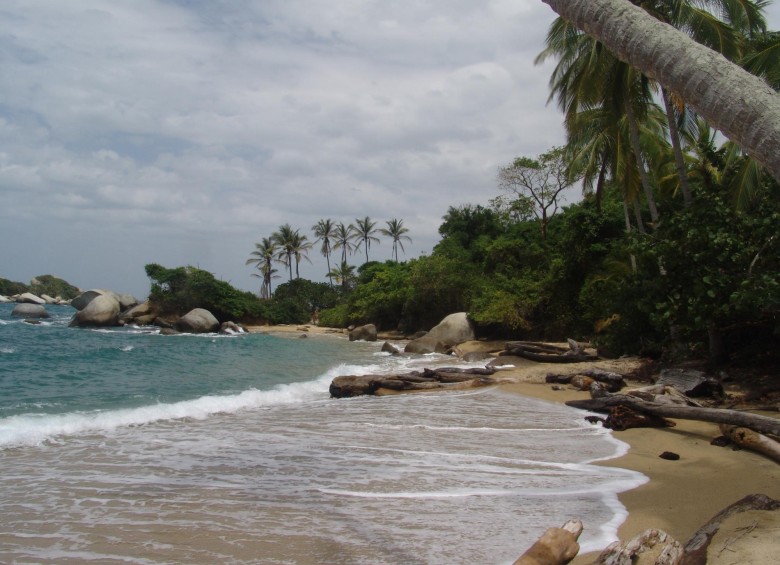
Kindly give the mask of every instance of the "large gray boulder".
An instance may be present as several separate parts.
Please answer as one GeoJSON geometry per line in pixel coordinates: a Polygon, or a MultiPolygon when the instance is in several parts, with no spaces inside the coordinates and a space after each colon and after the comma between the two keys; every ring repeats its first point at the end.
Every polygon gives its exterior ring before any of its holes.
{"type": "Polygon", "coordinates": [[[440,353],[446,353],[448,347],[441,341],[428,335],[422,337],[411,341],[404,347],[404,352],[408,353],[417,354],[440,353]]]}
{"type": "MultiPolygon", "coordinates": [[[[101,296],[107,292],[102,290],[93,289],[84,292],[71,300],[71,306],[80,311],[87,307],[92,300],[99,296],[101,296]]],[[[118,305],[118,299],[117,302],[118,305]]]]}
{"type": "Polygon", "coordinates": [[[70,323],[70,327],[100,327],[117,325],[120,311],[120,305],[118,301],[111,292],[94,296],[85,307],[75,314],[70,323]]]}
{"type": "Polygon", "coordinates": [[[205,309],[197,308],[192,310],[177,320],[173,327],[178,331],[186,333],[206,333],[215,332],[219,327],[219,323],[212,313],[205,309]]]}
{"type": "Polygon", "coordinates": [[[22,293],[17,299],[17,303],[22,303],[35,304],[42,305],[46,303],[46,301],[40,297],[35,295],[31,293],[22,293]]]}
{"type": "Polygon", "coordinates": [[[447,347],[451,347],[467,341],[471,341],[475,339],[475,334],[473,324],[468,318],[467,313],[461,312],[448,315],[436,326],[429,331],[426,337],[433,338],[441,342],[447,347]]]}
{"type": "Polygon", "coordinates": [[[39,318],[49,318],[50,315],[43,305],[28,303],[19,303],[13,308],[11,315],[15,317],[32,318],[38,319],[39,318]]]}
{"type": "Polygon", "coordinates": [[[373,324],[367,324],[356,328],[349,332],[349,341],[377,341],[377,327],[373,324]]]}

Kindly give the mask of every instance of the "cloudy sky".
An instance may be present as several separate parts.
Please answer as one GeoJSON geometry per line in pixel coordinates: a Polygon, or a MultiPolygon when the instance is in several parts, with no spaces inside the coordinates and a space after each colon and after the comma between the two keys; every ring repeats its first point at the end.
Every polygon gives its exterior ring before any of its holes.
{"type": "MultiPolygon", "coordinates": [[[[256,291],[259,283],[245,263],[256,242],[287,222],[305,234],[321,217],[348,223],[367,215],[384,227],[384,220],[402,218],[414,243],[405,245],[407,259],[430,251],[438,240],[437,229],[449,206],[484,203],[497,194],[496,170],[520,155],[534,156],[565,141],[556,105],[547,105],[550,67],[533,63],[555,14],[539,0],[399,0],[393,3],[370,0],[67,0],[2,0],[0,18],[0,277],[26,282],[35,275],[54,274],[84,288],[107,288],[144,297],[149,289],[144,264],[196,265],[242,289],[256,291]]],[[[300,275],[313,280],[325,280],[326,264],[315,248],[300,275]]],[[[371,260],[390,258],[390,242],[371,247],[371,260]]],[[[770,28],[780,29],[780,8],[770,7],[770,28]]]]}

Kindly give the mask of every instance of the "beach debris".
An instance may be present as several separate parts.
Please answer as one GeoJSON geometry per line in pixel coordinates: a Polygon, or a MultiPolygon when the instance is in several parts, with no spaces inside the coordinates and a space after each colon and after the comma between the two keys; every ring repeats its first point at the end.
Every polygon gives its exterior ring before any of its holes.
{"type": "Polygon", "coordinates": [[[545,383],[566,384],[570,384],[581,390],[590,390],[591,386],[595,381],[604,385],[602,389],[612,393],[620,391],[626,384],[622,375],[612,372],[596,368],[581,371],[577,373],[567,374],[548,374],[545,379],[545,383]]]}
{"type": "Polygon", "coordinates": [[[512,565],[564,565],[570,562],[579,552],[578,538],[583,530],[583,526],[580,520],[575,519],[567,521],[562,527],[548,528],[541,537],[524,553],[512,565]]]}
{"type": "Polygon", "coordinates": [[[608,416],[602,423],[603,427],[617,431],[622,431],[634,428],[661,427],[675,427],[675,423],[662,417],[650,414],[643,413],[626,406],[620,405],[610,408],[608,416]]]}
{"type": "Polygon", "coordinates": [[[505,351],[500,355],[509,355],[521,357],[537,362],[550,363],[575,363],[589,361],[595,361],[599,359],[597,355],[586,353],[585,350],[587,344],[581,344],[573,340],[568,340],[568,348],[546,343],[521,341],[507,342],[505,346],[505,351]]]}
{"type": "Polygon", "coordinates": [[[681,543],[662,530],[656,529],[648,529],[625,543],[613,542],[602,551],[595,563],[601,565],[628,565],[636,563],[645,563],[657,565],[680,565],[683,561],[684,549],[681,543]]]}
{"type": "Polygon", "coordinates": [[[780,442],[773,440],[765,435],[752,430],[748,428],[724,424],[720,424],[720,429],[721,433],[732,442],[739,446],[762,454],[779,463],[780,463],[780,442]]]}
{"type": "Polygon", "coordinates": [[[675,368],[662,370],[656,384],[671,387],[679,391],[688,397],[722,397],[724,392],[720,381],[716,378],[708,375],[701,371],[689,369],[675,368]]]}
{"type": "Polygon", "coordinates": [[[676,461],[680,459],[680,455],[676,453],[668,451],[663,451],[659,456],[659,458],[672,461],[676,461]]]}
{"type": "Polygon", "coordinates": [[[496,380],[489,377],[496,372],[490,368],[458,368],[446,367],[393,375],[354,375],[340,376],[333,379],[329,389],[332,398],[343,398],[367,395],[380,395],[396,392],[408,392],[463,388],[469,388],[496,384],[496,380]]]}
{"type": "MultiPolygon", "coordinates": [[[[731,562],[752,563],[769,563],[777,557],[778,544],[777,531],[777,514],[780,510],[780,500],[776,500],[762,494],[752,494],[743,498],[719,512],[703,526],[697,530],[684,546],[685,556],[681,565],[704,565],[712,560],[707,557],[711,546],[726,522],[731,518],[739,514],[745,513],[750,515],[752,522],[750,533],[751,540],[737,551],[738,559],[731,562]],[[752,559],[746,554],[755,551],[767,551],[766,555],[752,559]]],[[[727,536],[718,550],[722,552],[725,548],[736,543],[735,536],[727,536]]]]}

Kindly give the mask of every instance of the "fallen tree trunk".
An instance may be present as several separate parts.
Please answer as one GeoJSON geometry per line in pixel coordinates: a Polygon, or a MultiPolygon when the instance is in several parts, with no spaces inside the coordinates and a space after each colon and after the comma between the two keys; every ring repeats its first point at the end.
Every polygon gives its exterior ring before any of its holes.
{"type": "Polygon", "coordinates": [[[705,565],[707,561],[707,549],[715,535],[719,530],[723,522],[731,515],[750,510],[767,510],[771,511],[780,510],[780,502],[762,494],[753,494],[746,497],[726,508],[713,517],[710,521],[699,529],[685,544],[685,552],[682,565],[705,565]]]}
{"type": "Polygon", "coordinates": [[[722,424],[720,426],[721,433],[733,442],[741,447],[763,454],[777,462],[780,463],[780,442],[773,440],[762,434],[747,428],[722,424]]]}
{"type": "Polygon", "coordinates": [[[644,401],[625,395],[610,396],[590,399],[567,401],[566,405],[576,408],[599,412],[609,412],[610,408],[617,406],[626,406],[635,410],[659,417],[695,420],[748,428],[764,434],[775,436],[780,436],[780,419],[744,412],[726,409],[696,407],[672,405],[663,405],[644,401]]]}
{"type": "Polygon", "coordinates": [[[676,565],[682,562],[684,550],[682,544],[663,531],[656,529],[648,529],[625,543],[614,542],[602,551],[595,563],[599,565],[618,565],[638,563],[651,563],[659,565],[676,565]]]}
{"type": "Polygon", "coordinates": [[[579,545],[577,541],[583,529],[582,521],[577,520],[569,520],[560,528],[550,528],[522,555],[512,565],[564,565],[570,562],[579,552],[579,545]]]}

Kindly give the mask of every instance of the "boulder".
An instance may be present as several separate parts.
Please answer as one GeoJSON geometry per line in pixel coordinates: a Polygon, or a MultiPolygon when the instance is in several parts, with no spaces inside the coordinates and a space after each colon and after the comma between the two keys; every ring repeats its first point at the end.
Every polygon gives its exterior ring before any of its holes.
{"type": "Polygon", "coordinates": [[[177,320],[173,327],[178,331],[186,333],[206,333],[215,332],[219,327],[219,323],[212,313],[205,309],[197,308],[192,310],[177,320]]]}
{"type": "Polygon", "coordinates": [[[46,304],[48,304],[55,305],[60,303],[60,299],[52,297],[46,294],[42,294],[40,297],[44,300],[46,304]]]}
{"type": "Polygon", "coordinates": [[[447,347],[451,347],[467,341],[471,341],[475,339],[475,334],[473,324],[468,318],[467,313],[461,312],[448,315],[436,326],[429,331],[426,337],[433,338],[441,342],[447,347]]]}
{"type": "Polygon", "coordinates": [[[0,303],[8,303],[15,302],[12,300],[8,297],[1,295],[0,296],[0,303]]]}
{"type": "Polygon", "coordinates": [[[244,333],[244,329],[234,322],[230,321],[226,321],[221,324],[219,330],[220,334],[232,335],[242,333],[244,333]]]}
{"type": "Polygon", "coordinates": [[[76,313],[70,323],[70,327],[95,327],[112,326],[117,325],[120,309],[119,301],[111,293],[98,295],[93,297],[85,307],[76,313]]]}
{"type": "Polygon", "coordinates": [[[426,335],[422,337],[411,341],[404,347],[404,352],[417,354],[440,353],[446,353],[448,348],[439,340],[429,335],[426,335]]]}
{"type": "Polygon", "coordinates": [[[24,293],[19,295],[16,301],[18,303],[24,303],[42,305],[46,303],[46,301],[40,297],[37,296],[31,293],[24,293]]]}
{"type": "Polygon", "coordinates": [[[357,327],[349,332],[349,341],[355,341],[359,340],[366,341],[377,341],[377,327],[373,324],[368,324],[361,326],[357,327]]]}
{"type": "Polygon", "coordinates": [[[19,303],[13,308],[11,315],[15,317],[32,318],[30,319],[41,318],[49,318],[50,316],[43,305],[28,303],[19,303]]]}
{"type": "Polygon", "coordinates": [[[119,294],[117,295],[120,306],[121,311],[123,312],[139,304],[138,299],[131,295],[127,294],[119,294]]]}
{"type": "Polygon", "coordinates": [[[391,344],[389,342],[385,341],[381,349],[382,352],[390,353],[392,355],[400,355],[400,350],[391,344]]]}
{"type": "MultiPolygon", "coordinates": [[[[87,307],[89,303],[97,297],[103,295],[107,291],[93,289],[84,292],[71,300],[71,306],[75,308],[80,311],[87,307]]],[[[116,303],[119,304],[118,298],[116,303]]]]}
{"type": "Polygon", "coordinates": [[[151,325],[159,315],[159,311],[158,308],[148,301],[145,302],[132,307],[122,313],[120,317],[120,321],[127,324],[144,325],[151,325]]]}

